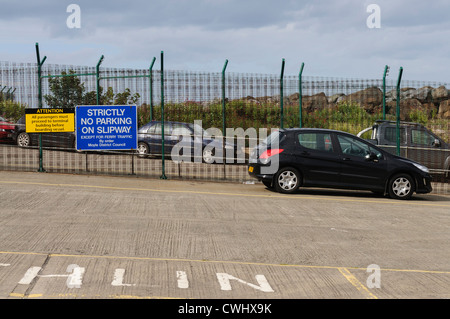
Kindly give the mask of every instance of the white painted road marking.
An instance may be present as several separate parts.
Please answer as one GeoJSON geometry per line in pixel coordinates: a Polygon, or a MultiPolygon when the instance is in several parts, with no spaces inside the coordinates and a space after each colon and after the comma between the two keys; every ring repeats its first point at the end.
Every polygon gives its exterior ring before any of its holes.
{"type": "Polygon", "coordinates": [[[216,273],[217,277],[222,290],[228,290],[228,291],[232,290],[230,280],[235,280],[239,282],[247,285],[257,290],[259,290],[265,292],[274,292],[274,291],[269,284],[265,276],[263,275],[256,275],[255,277],[259,285],[260,286],[250,283],[249,283],[241,279],[235,277],[226,273],[216,273]]]}
{"type": "Polygon", "coordinates": [[[124,269],[118,268],[120,269],[116,269],[114,275],[113,280],[111,284],[113,286],[123,286],[127,287],[132,286],[136,286],[136,284],[124,284],[123,282],[125,271],[125,269],[124,269]]]}

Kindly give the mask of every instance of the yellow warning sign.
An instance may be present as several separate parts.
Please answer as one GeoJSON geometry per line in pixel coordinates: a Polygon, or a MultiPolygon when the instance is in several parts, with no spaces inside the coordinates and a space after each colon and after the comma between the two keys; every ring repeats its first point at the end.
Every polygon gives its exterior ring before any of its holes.
{"type": "Polygon", "coordinates": [[[61,132],[74,132],[75,117],[73,108],[69,109],[58,108],[52,109],[47,109],[42,108],[38,109],[26,109],[25,115],[26,117],[26,133],[38,133],[61,132]]]}

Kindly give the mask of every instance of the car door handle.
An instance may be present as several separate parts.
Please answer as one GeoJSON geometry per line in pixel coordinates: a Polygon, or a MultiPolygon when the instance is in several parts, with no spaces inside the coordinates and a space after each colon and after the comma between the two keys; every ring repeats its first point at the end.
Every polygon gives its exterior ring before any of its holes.
{"type": "Polygon", "coordinates": [[[345,161],[350,161],[351,159],[347,157],[343,157],[342,160],[345,161]]]}
{"type": "Polygon", "coordinates": [[[310,154],[310,153],[306,151],[302,151],[300,154],[300,155],[305,156],[309,156],[310,154]]]}

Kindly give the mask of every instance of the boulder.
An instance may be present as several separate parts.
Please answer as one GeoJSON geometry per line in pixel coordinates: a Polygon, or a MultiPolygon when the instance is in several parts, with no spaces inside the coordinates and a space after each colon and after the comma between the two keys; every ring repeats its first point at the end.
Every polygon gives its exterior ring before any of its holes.
{"type": "Polygon", "coordinates": [[[432,98],[432,92],[433,88],[429,86],[425,86],[425,87],[420,88],[415,91],[414,94],[412,94],[411,98],[414,98],[418,100],[423,103],[426,102],[431,102],[432,98]]]}
{"type": "Polygon", "coordinates": [[[434,103],[439,103],[449,98],[449,90],[447,90],[445,86],[440,86],[440,87],[433,89],[431,93],[432,98],[434,103]]]}
{"type": "MultiPolygon", "coordinates": [[[[416,110],[420,110],[426,112],[429,116],[428,107],[424,107],[422,103],[419,100],[410,98],[411,99],[405,99],[400,101],[400,119],[404,121],[409,121],[411,120],[410,115],[411,111],[416,110]]],[[[395,101],[391,101],[386,103],[388,112],[389,114],[396,115],[396,110],[397,102],[395,101]]]]}
{"type": "Polygon", "coordinates": [[[335,94],[333,95],[328,97],[328,103],[335,104],[333,103],[337,103],[338,99],[346,95],[342,94],[335,94]]]}
{"type": "Polygon", "coordinates": [[[326,108],[328,105],[328,100],[325,94],[326,93],[321,92],[321,93],[315,95],[309,96],[304,96],[302,99],[302,108],[305,108],[308,113],[309,113],[326,108]]]}
{"type": "Polygon", "coordinates": [[[367,111],[373,113],[374,109],[382,103],[383,99],[383,92],[377,87],[372,87],[365,89],[337,99],[342,102],[352,102],[357,103],[367,111]]]}
{"type": "Polygon", "coordinates": [[[290,94],[289,99],[291,102],[295,102],[299,100],[300,93],[299,95],[299,93],[295,93],[291,95],[290,94]]]}
{"type": "Polygon", "coordinates": [[[450,119],[450,100],[444,100],[446,101],[442,101],[439,106],[438,117],[442,119],[450,119]]]}
{"type": "Polygon", "coordinates": [[[414,98],[415,95],[417,90],[415,88],[407,87],[405,88],[401,88],[400,91],[400,96],[401,100],[406,99],[414,98]]]}

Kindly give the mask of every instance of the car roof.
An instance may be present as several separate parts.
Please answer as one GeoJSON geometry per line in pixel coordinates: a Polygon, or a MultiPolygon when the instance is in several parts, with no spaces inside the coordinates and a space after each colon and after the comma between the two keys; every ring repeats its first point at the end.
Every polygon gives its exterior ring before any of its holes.
{"type": "MultiPolygon", "coordinates": [[[[164,121],[165,124],[181,124],[192,125],[192,123],[181,122],[173,121],[164,121]]],[[[162,122],[157,120],[153,120],[149,122],[146,124],[160,123],[162,122]]]]}
{"type": "MultiPolygon", "coordinates": [[[[420,128],[424,127],[423,125],[419,123],[413,122],[400,121],[400,125],[405,126],[409,126],[422,127],[420,128]]],[[[396,125],[397,122],[395,121],[382,120],[378,120],[374,123],[380,125],[396,125]]]]}
{"type": "Polygon", "coordinates": [[[313,131],[318,132],[337,133],[341,133],[346,134],[353,135],[353,134],[346,132],[338,130],[329,129],[319,128],[286,128],[284,129],[280,129],[281,132],[304,132],[313,131]]]}

